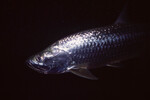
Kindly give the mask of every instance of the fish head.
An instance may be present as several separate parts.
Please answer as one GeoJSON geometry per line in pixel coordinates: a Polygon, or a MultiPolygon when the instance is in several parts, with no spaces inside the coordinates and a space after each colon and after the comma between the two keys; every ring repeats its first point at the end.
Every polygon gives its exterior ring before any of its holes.
{"type": "Polygon", "coordinates": [[[43,52],[36,54],[38,55],[33,56],[27,60],[27,62],[28,66],[37,71],[41,73],[48,74],[56,74],[63,73],[67,71],[67,67],[71,64],[71,58],[70,58],[68,53],[62,50],[56,49],[58,50],[44,50],[43,52]]]}

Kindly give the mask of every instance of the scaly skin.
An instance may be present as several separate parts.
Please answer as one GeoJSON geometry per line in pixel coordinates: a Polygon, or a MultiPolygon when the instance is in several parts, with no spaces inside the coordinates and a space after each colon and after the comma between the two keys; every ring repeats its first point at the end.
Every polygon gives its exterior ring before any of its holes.
{"type": "Polygon", "coordinates": [[[122,25],[116,24],[118,25],[115,25],[99,28],[89,30],[80,32],[69,36],[65,38],[60,40],[53,44],[51,48],[56,48],[56,47],[69,53],[71,55],[70,56],[75,63],[76,64],[90,63],[97,62],[104,64],[115,61],[115,60],[119,60],[133,56],[133,57],[140,53],[144,47],[145,38],[146,36],[145,32],[141,29],[141,27],[133,25],[122,25]]]}
{"type": "MultiPolygon", "coordinates": [[[[146,40],[148,36],[147,32],[144,30],[142,26],[134,25],[129,25],[115,24],[117,25],[106,26],[108,27],[97,28],[89,30],[76,33],[62,39],[56,42],[40,53],[34,56],[28,60],[29,66],[35,70],[46,74],[53,73],[62,73],[67,72],[71,69],[80,68],[76,66],[78,66],[84,64],[97,63],[97,61],[100,65],[100,67],[103,65],[110,64],[110,63],[126,59],[137,56],[143,53],[146,45],[146,40]]],[[[92,68],[95,66],[88,66],[88,68],[92,68]]]]}

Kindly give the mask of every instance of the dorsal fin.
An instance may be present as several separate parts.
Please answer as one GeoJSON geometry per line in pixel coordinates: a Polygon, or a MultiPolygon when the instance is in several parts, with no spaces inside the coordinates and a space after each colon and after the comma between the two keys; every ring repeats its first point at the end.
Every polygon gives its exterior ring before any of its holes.
{"type": "Polygon", "coordinates": [[[126,3],[123,8],[121,12],[115,22],[115,24],[125,24],[129,23],[129,14],[128,16],[129,12],[128,10],[129,8],[128,9],[129,5],[130,4],[126,3]]]}

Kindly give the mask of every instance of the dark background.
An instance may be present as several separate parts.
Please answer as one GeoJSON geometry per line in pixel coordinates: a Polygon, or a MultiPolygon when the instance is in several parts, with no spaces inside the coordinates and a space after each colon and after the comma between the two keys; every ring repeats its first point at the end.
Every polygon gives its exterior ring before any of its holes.
{"type": "MultiPolygon", "coordinates": [[[[98,81],[94,81],[81,78],[69,73],[58,75],[46,75],[40,74],[29,68],[27,66],[25,63],[26,59],[32,55],[44,49],[49,45],[59,39],[67,35],[87,29],[113,24],[125,4],[125,0],[74,0],[76,1],[70,0],[71,1],[61,0],[33,1],[24,1],[6,0],[1,7],[2,9],[2,32],[4,35],[3,39],[1,39],[4,44],[0,49],[6,48],[5,53],[1,52],[2,57],[4,55],[3,61],[1,66],[4,70],[2,68],[1,91],[3,93],[0,93],[4,99],[15,100],[19,99],[20,100],[24,99],[27,100],[63,100],[67,99],[72,100],[72,99],[79,100],[105,100],[109,99],[113,100],[120,99],[120,100],[141,99],[145,100],[148,96],[149,92],[148,86],[149,88],[148,80],[149,82],[149,72],[148,68],[149,64],[148,62],[149,58],[139,58],[135,59],[125,62],[121,68],[105,68],[93,69],[92,71],[99,79],[98,81]]],[[[137,23],[144,23],[149,24],[150,19],[149,12],[149,2],[142,0],[132,0],[129,4],[130,9],[129,14],[131,21],[137,23]]]]}

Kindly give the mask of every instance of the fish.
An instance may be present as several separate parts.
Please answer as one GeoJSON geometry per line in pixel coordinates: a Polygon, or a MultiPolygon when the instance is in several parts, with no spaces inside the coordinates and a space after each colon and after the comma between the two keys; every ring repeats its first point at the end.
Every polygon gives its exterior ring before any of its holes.
{"type": "MultiPolygon", "coordinates": [[[[107,66],[116,67],[115,64],[125,60],[128,59],[136,57],[140,55],[144,52],[146,39],[147,37],[147,33],[143,28],[143,26],[135,24],[128,24],[123,22],[122,20],[120,21],[117,20],[115,24],[102,27],[99,28],[95,28],[75,33],[65,37],[57,41],[51,45],[49,46],[44,50],[29,58],[27,61],[28,66],[33,69],[41,73],[46,74],[60,74],[70,72],[76,75],[84,78],[93,80],[97,80],[98,78],[90,72],[90,69],[107,66]],[[92,66],[90,65],[96,63],[100,64],[97,66],[92,66]]],[[[120,16],[118,19],[121,20],[120,16]]]]}

